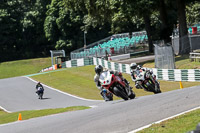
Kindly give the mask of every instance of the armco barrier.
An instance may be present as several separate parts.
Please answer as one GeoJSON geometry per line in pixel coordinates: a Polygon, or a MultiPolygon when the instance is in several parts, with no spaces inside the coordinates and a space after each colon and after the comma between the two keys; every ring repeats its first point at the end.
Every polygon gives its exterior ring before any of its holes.
{"type": "MultiPolygon", "coordinates": [[[[200,81],[200,69],[162,69],[150,68],[146,68],[152,70],[153,72],[156,76],[158,80],[176,81],[200,81]]],[[[106,68],[109,69],[116,70],[125,73],[130,74],[130,65],[128,64],[124,64],[112,62],[104,60],[97,58],[93,58],[93,61],[94,65],[101,65],[106,68]]]]}

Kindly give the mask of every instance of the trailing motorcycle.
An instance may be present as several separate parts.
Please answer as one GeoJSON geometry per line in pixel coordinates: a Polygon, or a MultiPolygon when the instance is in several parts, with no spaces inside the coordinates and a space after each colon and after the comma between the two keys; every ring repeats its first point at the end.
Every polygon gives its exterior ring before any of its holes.
{"type": "Polygon", "coordinates": [[[100,82],[102,87],[104,87],[108,92],[112,92],[115,95],[122,98],[122,99],[127,100],[130,98],[130,99],[134,99],[135,97],[135,95],[131,88],[127,85],[125,83],[119,76],[115,76],[115,75],[110,73],[109,71],[104,71],[106,72],[102,72],[99,79],[100,82]]]}
{"type": "Polygon", "coordinates": [[[161,93],[160,86],[159,82],[156,80],[156,76],[153,76],[151,72],[149,71],[151,70],[147,70],[145,71],[141,70],[139,74],[135,76],[136,79],[135,83],[139,85],[141,89],[144,89],[146,91],[153,92],[154,94],[161,93]]]}
{"type": "Polygon", "coordinates": [[[38,96],[38,99],[43,99],[44,89],[43,87],[38,87],[37,91],[36,92],[38,96]]]}

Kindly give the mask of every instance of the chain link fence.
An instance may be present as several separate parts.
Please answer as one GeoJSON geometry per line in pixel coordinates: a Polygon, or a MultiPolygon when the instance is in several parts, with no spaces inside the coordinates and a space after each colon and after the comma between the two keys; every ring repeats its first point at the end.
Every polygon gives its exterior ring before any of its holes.
{"type": "Polygon", "coordinates": [[[187,35],[183,37],[179,38],[179,36],[178,32],[173,33],[172,37],[171,35],[171,40],[175,55],[179,55],[181,53],[185,53],[186,51],[193,52],[195,50],[200,49],[200,26],[196,27],[198,28],[193,27],[188,29],[188,35],[187,35]],[[192,29],[193,28],[195,29],[192,29]]]}
{"type": "Polygon", "coordinates": [[[154,48],[155,58],[155,68],[162,69],[175,69],[175,65],[174,52],[173,48],[171,44],[165,44],[164,41],[156,41],[155,43],[154,41],[155,50],[154,48]]]}

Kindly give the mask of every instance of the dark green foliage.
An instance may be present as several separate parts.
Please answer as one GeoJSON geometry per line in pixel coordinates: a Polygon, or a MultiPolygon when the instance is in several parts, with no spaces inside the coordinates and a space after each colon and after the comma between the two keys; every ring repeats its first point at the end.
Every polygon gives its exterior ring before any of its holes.
{"type": "Polygon", "coordinates": [[[46,51],[44,50],[48,47],[48,43],[44,35],[43,28],[43,24],[45,16],[46,10],[46,6],[48,3],[41,0],[30,1],[28,0],[3,0],[5,1],[1,1],[1,5],[0,12],[1,12],[0,19],[0,39],[1,37],[0,46],[0,57],[1,55],[0,61],[4,61],[20,59],[27,58],[35,57],[44,56],[46,51]]]}
{"type": "MultiPolygon", "coordinates": [[[[153,52],[153,40],[161,40],[163,39],[168,42],[170,41],[169,35],[171,35],[174,25],[180,22],[180,28],[181,36],[185,35],[187,31],[184,21],[184,7],[180,7],[180,5],[184,6],[184,4],[177,5],[177,1],[163,0],[53,0],[49,1],[39,0],[0,0],[0,62],[4,61],[28,58],[47,56],[50,55],[49,50],[60,49],[64,49],[68,56],[72,50],[80,48],[84,46],[84,31],[87,31],[86,38],[86,45],[90,44],[93,42],[100,40],[113,34],[131,32],[143,30],[147,31],[149,41],[150,51],[153,52]]],[[[200,21],[200,17],[199,13],[200,5],[198,1],[194,0],[185,1],[186,7],[186,14],[188,25],[194,25],[200,21]]]]}

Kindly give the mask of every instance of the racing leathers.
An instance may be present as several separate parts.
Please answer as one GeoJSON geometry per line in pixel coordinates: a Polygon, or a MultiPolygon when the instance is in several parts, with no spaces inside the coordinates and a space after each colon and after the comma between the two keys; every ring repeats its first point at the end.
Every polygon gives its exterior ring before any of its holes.
{"type": "Polygon", "coordinates": [[[132,68],[131,73],[131,78],[133,82],[134,80],[135,84],[135,87],[138,89],[142,89],[142,88],[136,81],[136,77],[140,74],[140,72],[144,71],[148,71],[146,70],[150,71],[150,73],[154,79],[155,77],[155,76],[151,70],[143,68],[144,67],[137,67],[137,68],[133,70],[132,68]]]}
{"type": "MultiPolygon", "coordinates": [[[[96,86],[100,91],[100,93],[103,97],[105,100],[104,94],[103,96],[104,89],[105,91],[104,87],[101,86],[99,79],[102,72],[100,74],[96,74],[94,77],[94,81],[96,85],[96,86]]],[[[113,75],[118,76],[122,78],[122,79],[125,83],[127,87],[131,87],[129,86],[129,82],[124,78],[123,77],[121,73],[121,72],[114,71],[110,70],[106,70],[108,71],[112,74],[115,74],[113,75]]]]}
{"type": "Polygon", "coordinates": [[[145,71],[145,69],[143,68],[138,68],[137,66],[137,68],[133,70],[132,68],[131,73],[131,77],[132,81],[134,81],[135,83],[135,87],[138,89],[142,89],[142,88],[136,81],[136,77],[140,74],[141,71],[145,71]]]}
{"type": "Polygon", "coordinates": [[[44,91],[44,88],[41,83],[38,83],[36,86],[36,92],[37,94],[44,91]]]}

